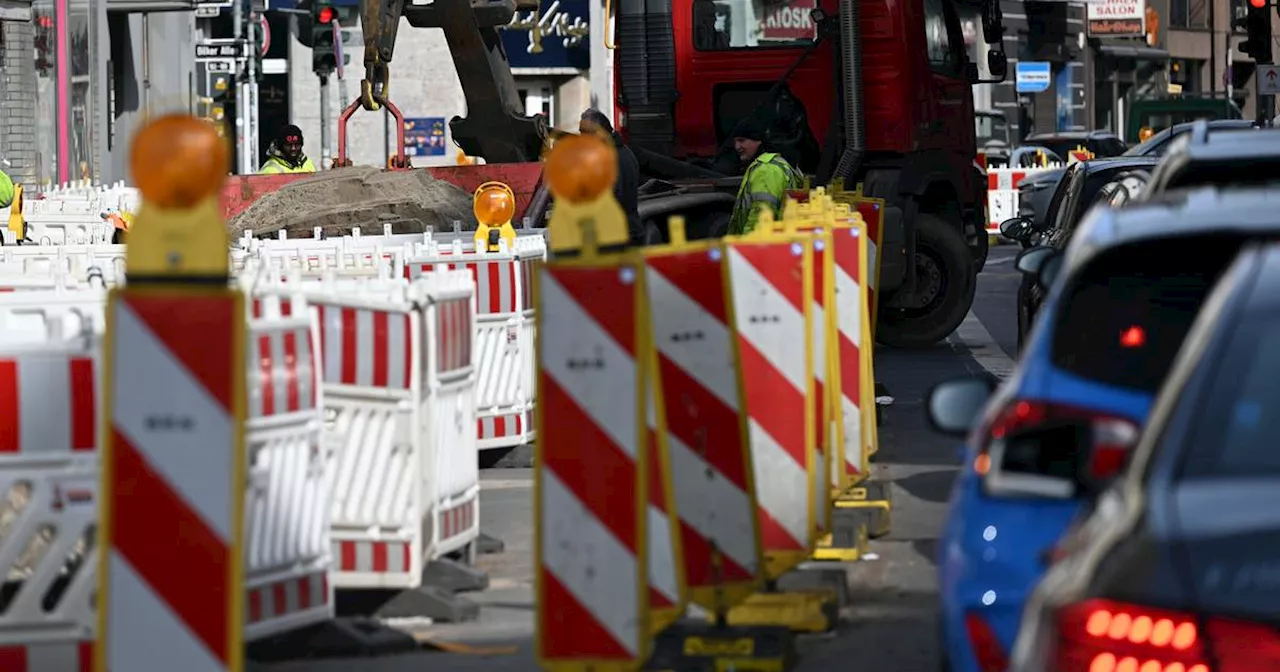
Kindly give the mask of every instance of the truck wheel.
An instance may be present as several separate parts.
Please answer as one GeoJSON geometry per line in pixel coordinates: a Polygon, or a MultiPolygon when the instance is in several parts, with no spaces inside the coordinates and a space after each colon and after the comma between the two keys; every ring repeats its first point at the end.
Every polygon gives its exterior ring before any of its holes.
{"type": "Polygon", "coordinates": [[[878,341],[886,345],[903,348],[923,348],[931,346],[950,335],[965,318],[973,302],[976,289],[976,276],[972,254],[958,228],[935,215],[922,213],[917,216],[916,293],[905,307],[882,308],[876,335],[878,341]]]}

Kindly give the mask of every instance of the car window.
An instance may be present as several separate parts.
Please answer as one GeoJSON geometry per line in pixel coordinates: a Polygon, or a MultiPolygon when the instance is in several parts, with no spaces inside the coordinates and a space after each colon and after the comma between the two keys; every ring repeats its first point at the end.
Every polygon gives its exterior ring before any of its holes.
{"type": "Polygon", "coordinates": [[[1071,206],[1072,198],[1080,189],[1080,184],[1084,177],[1084,171],[1072,166],[1067,172],[1052,197],[1046,210],[1047,231],[1053,238],[1065,232],[1062,230],[1069,219],[1065,214],[1071,206]]]}
{"type": "Polygon", "coordinates": [[[1240,247],[1239,239],[1192,237],[1119,246],[1101,254],[1072,277],[1057,310],[1050,356],[1054,365],[1087,380],[1133,390],[1154,392],[1160,385],[1214,282],[1227,268],[1240,247]]]}
{"type": "Polygon", "coordinates": [[[1275,441],[1280,434],[1280,348],[1275,347],[1280,335],[1280,314],[1272,313],[1254,319],[1236,329],[1227,342],[1220,362],[1211,375],[1205,411],[1216,415],[1203,415],[1214,421],[1199,423],[1184,472],[1187,476],[1273,474],[1280,473],[1280,452],[1275,441]]]}
{"type": "Polygon", "coordinates": [[[817,32],[810,13],[818,6],[811,0],[782,0],[778,2],[766,2],[762,0],[694,0],[691,6],[695,50],[704,51],[717,51],[733,49],[752,49],[805,46],[816,40],[817,32]]]}

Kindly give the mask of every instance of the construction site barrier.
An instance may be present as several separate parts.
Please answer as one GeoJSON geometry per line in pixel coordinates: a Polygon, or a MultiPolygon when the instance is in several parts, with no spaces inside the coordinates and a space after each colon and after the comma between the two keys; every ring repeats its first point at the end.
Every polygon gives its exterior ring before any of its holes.
{"type": "MultiPolygon", "coordinates": [[[[20,241],[30,244],[51,245],[110,243],[115,227],[105,219],[108,214],[130,214],[136,211],[139,201],[138,191],[121,183],[108,186],[95,186],[86,181],[58,185],[39,194],[27,193],[22,200],[21,213],[23,224],[20,232],[0,225],[0,242],[10,246],[20,241]]],[[[10,222],[7,211],[0,222],[10,222]]]]}
{"type": "Polygon", "coordinates": [[[1019,212],[1019,186],[1022,180],[1029,176],[1053,170],[1060,170],[1066,166],[1059,164],[1052,164],[1042,167],[1015,168],[1006,166],[992,167],[987,170],[987,206],[988,220],[986,228],[989,235],[999,236],[999,226],[1002,222],[1017,216],[1019,212]]]}
{"type": "MultiPolygon", "coordinates": [[[[849,536],[855,555],[864,551],[874,511],[888,510],[888,501],[869,501],[865,459],[874,443],[867,227],[860,214],[819,188],[810,193],[807,207],[788,200],[780,223],[765,215],[755,232],[718,241],[687,242],[680,218],[670,221],[671,245],[616,251],[602,243],[625,236],[625,219],[609,191],[588,197],[559,183],[578,200],[557,199],[549,230],[554,257],[537,271],[539,390],[536,516],[538,657],[543,669],[789,669],[796,659],[792,633],[831,630],[845,589],[845,572],[800,567],[849,536]],[[802,588],[786,580],[803,574],[817,581],[802,588]]],[[[546,160],[549,176],[557,160],[558,143],[546,160]]]]}

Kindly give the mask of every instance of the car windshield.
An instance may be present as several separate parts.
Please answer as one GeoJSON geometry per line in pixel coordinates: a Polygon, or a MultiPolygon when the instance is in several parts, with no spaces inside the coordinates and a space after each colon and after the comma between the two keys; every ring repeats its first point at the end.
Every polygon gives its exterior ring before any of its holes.
{"type": "Polygon", "coordinates": [[[1247,322],[1236,326],[1213,377],[1206,405],[1206,418],[1214,418],[1213,422],[1202,422],[1182,473],[1201,476],[1226,476],[1280,473],[1280,452],[1275,441],[1280,434],[1280,348],[1275,347],[1280,337],[1280,315],[1275,312],[1255,317],[1247,322]]]}
{"type": "Polygon", "coordinates": [[[1223,273],[1241,245],[1237,239],[1211,239],[1191,237],[1120,246],[1101,254],[1071,280],[1055,325],[1051,356],[1054,365],[1086,380],[1151,393],[1158,388],[1215,280],[1223,273]]]}
{"type": "Polygon", "coordinates": [[[980,147],[993,140],[1001,142],[1007,145],[1011,144],[1008,122],[1002,114],[977,114],[975,118],[975,129],[978,147],[980,147]]]}

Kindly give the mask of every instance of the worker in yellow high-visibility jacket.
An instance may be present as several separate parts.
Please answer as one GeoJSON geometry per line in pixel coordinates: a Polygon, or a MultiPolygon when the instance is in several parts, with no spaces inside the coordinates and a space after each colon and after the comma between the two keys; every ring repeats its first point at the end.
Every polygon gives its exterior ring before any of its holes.
{"type": "Polygon", "coordinates": [[[9,176],[0,168],[0,208],[8,207],[13,202],[15,195],[15,189],[14,184],[9,176]]]}
{"type": "Polygon", "coordinates": [[[303,136],[301,131],[296,125],[288,124],[281,128],[279,133],[268,149],[268,157],[260,169],[259,174],[310,173],[317,172],[313,162],[303,152],[303,136]]]}

